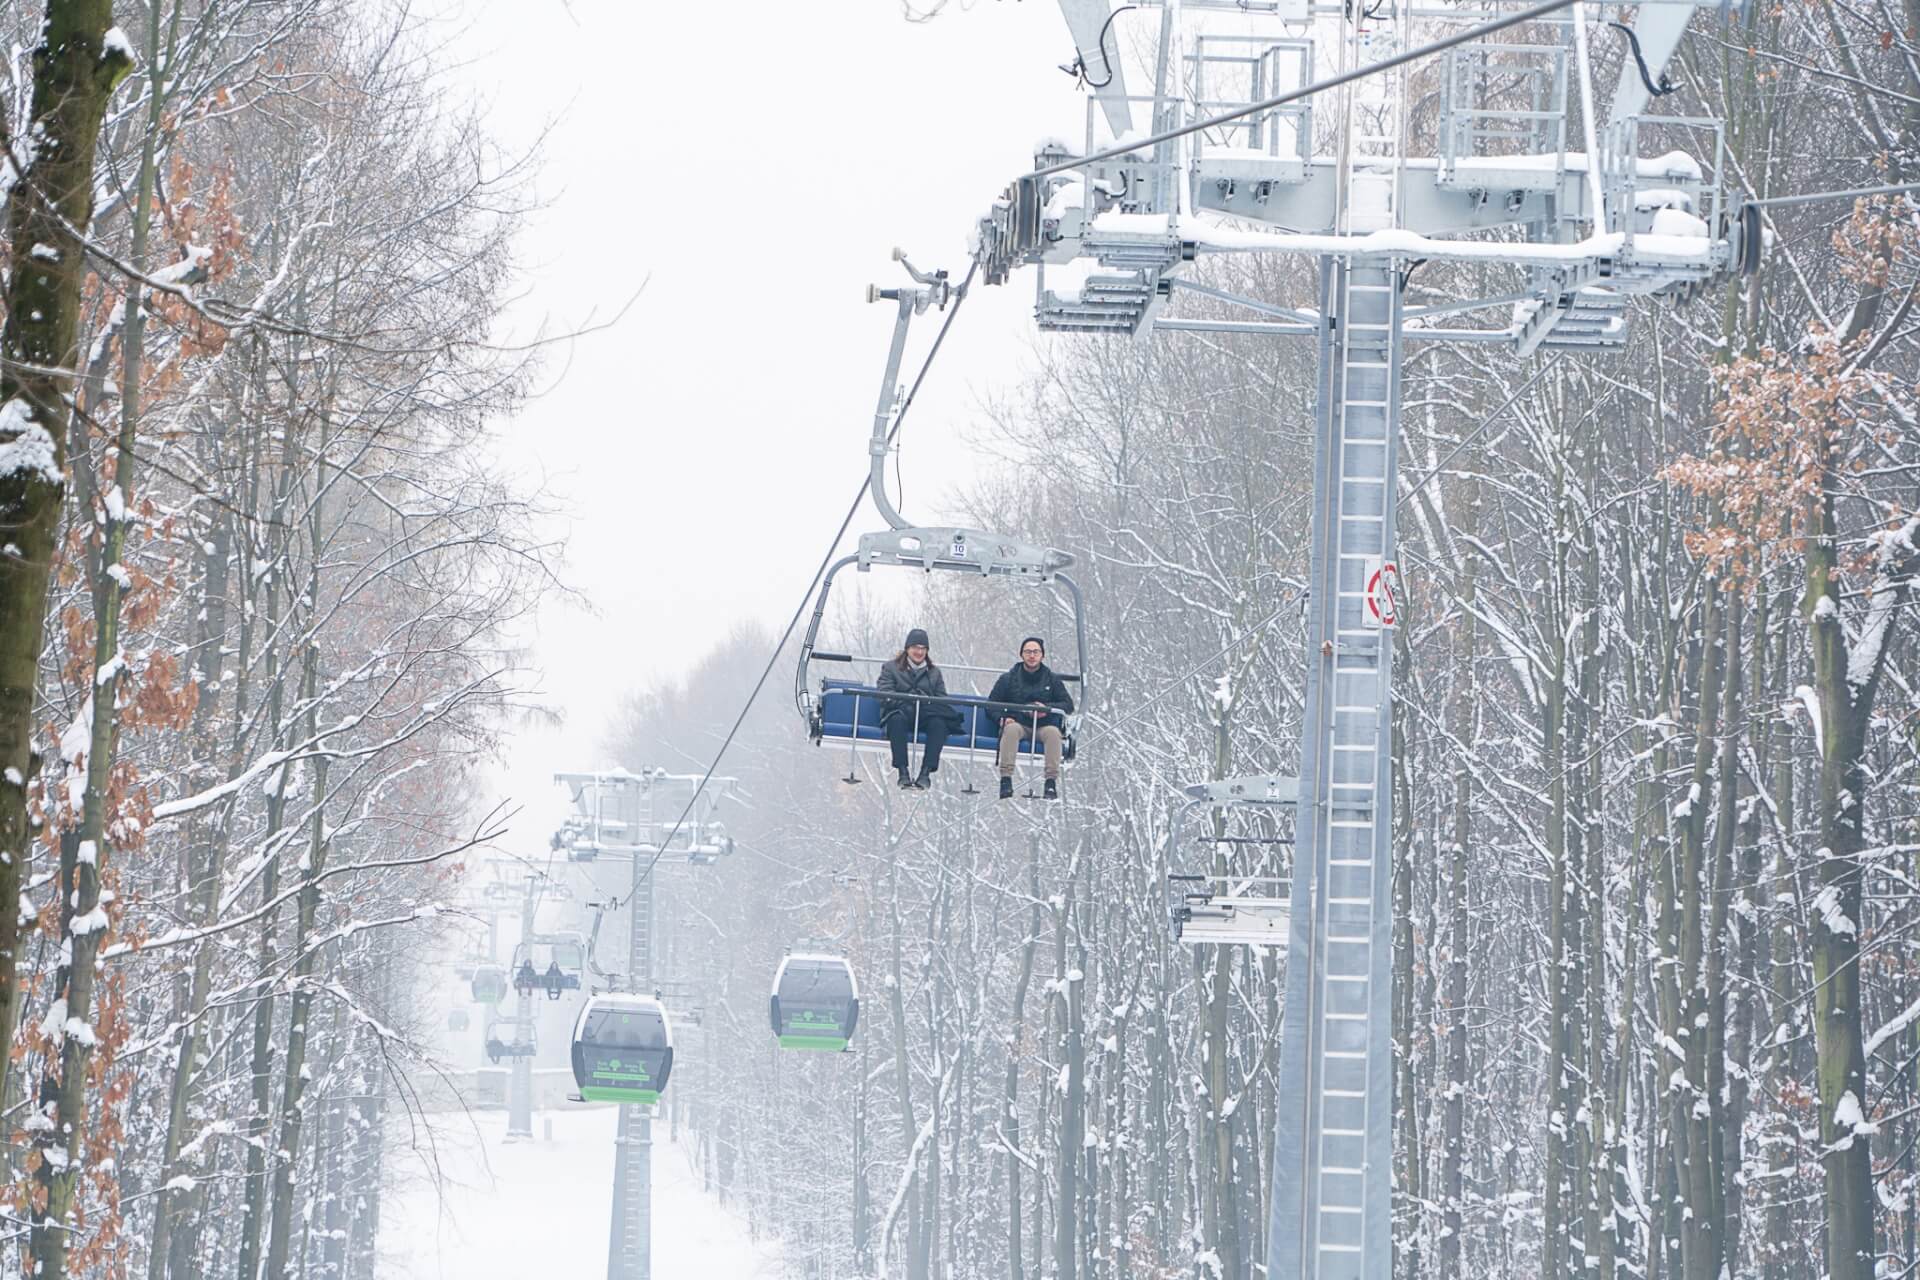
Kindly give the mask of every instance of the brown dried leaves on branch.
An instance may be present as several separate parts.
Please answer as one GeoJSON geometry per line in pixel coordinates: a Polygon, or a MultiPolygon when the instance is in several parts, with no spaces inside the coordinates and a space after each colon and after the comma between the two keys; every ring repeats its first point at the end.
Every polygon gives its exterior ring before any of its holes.
{"type": "Polygon", "coordinates": [[[1849,457],[1850,438],[1869,427],[1865,411],[1870,389],[1864,376],[1848,367],[1852,352],[1830,342],[1806,355],[1765,351],[1756,357],[1736,359],[1721,375],[1721,399],[1715,410],[1708,453],[1678,458],[1666,471],[1672,482],[1710,502],[1713,518],[1686,535],[1688,549],[1726,583],[1747,589],[1780,553],[1800,554],[1817,526],[1822,504],[1838,463],[1849,457]]]}
{"type": "MultiPolygon", "coordinates": [[[[1718,374],[1719,392],[1705,454],[1681,456],[1665,470],[1668,480],[1706,501],[1708,520],[1685,536],[1687,545],[1724,584],[1746,591],[1783,555],[1803,555],[1808,540],[1824,530],[1830,498],[1861,497],[1888,528],[1904,516],[1896,503],[1864,493],[1853,481],[1866,469],[1869,453],[1887,454],[1901,447],[1898,419],[1884,402],[1888,384],[1857,367],[1871,334],[1845,344],[1819,333],[1797,351],[1762,350],[1757,356],[1737,358],[1718,374]]],[[[1916,232],[1886,201],[1860,201],[1833,239],[1841,273],[1865,291],[1886,288],[1898,265],[1911,262],[1916,232]]],[[[1842,559],[1842,573],[1861,573],[1869,555],[1842,559]]]]}

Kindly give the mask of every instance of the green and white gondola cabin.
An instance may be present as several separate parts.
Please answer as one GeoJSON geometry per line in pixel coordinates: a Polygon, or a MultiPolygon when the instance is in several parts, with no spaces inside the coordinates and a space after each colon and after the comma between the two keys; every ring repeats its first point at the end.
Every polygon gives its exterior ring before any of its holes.
{"type": "Polygon", "coordinates": [[[673,1059],[672,1029],[665,1011],[658,999],[635,995],[605,994],[592,997],[579,1013],[572,1035],[572,1071],[583,1100],[641,1104],[655,1104],[667,1086],[673,1059]]]}
{"type": "Polygon", "coordinates": [[[783,958],[775,977],[770,1003],[772,1027],[783,1049],[844,1052],[855,1032],[859,1009],[857,985],[852,969],[843,958],[827,955],[791,954],[783,958]]]}
{"type": "Polygon", "coordinates": [[[477,1004],[496,1005],[503,1001],[510,985],[504,968],[496,964],[482,964],[475,967],[470,986],[472,998],[477,1004]]]}

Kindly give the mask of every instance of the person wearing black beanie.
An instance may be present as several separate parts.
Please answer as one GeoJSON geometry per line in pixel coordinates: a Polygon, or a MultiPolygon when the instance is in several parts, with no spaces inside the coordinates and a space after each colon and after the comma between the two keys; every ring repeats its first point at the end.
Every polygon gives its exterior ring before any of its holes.
{"type": "Polygon", "coordinates": [[[1000,776],[999,798],[1010,799],[1017,753],[1022,743],[1038,738],[1043,752],[1045,777],[1044,798],[1057,800],[1064,741],[1064,714],[1074,711],[1074,703],[1063,681],[1044,664],[1045,646],[1043,638],[1029,635],[1020,642],[1020,661],[998,679],[988,698],[994,704],[1015,704],[1032,709],[1020,712],[997,706],[993,713],[1001,725],[997,760],[1000,776]]]}
{"type": "Polygon", "coordinates": [[[900,788],[928,790],[948,736],[960,727],[960,716],[945,699],[948,695],[942,671],[930,660],[928,632],[917,627],[910,630],[898,655],[883,666],[875,685],[882,694],[882,723],[887,735],[900,788]],[[909,769],[909,750],[913,739],[924,733],[925,748],[917,775],[909,769]]]}

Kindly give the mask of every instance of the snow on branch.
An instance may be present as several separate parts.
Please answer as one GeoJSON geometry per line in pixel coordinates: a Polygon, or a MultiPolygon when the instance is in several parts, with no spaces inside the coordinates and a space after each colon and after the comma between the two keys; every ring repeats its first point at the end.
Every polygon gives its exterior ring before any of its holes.
{"type": "Polygon", "coordinates": [[[1868,538],[1872,546],[1873,577],[1867,593],[1867,610],[1858,635],[1849,639],[1847,680],[1855,700],[1869,686],[1881,667],[1894,618],[1920,550],[1914,540],[1920,532],[1920,515],[1909,517],[1894,528],[1876,531],[1868,538]]]}
{"type": "Polygon", "coordinates": [[[1880,1047],[1914,1023],[1920,1016],[1920,998],[1917,998],[1900,1013],[1870,1034],[1864,1042],[1863,1057],[1871,1058],[1880,1047]]]}

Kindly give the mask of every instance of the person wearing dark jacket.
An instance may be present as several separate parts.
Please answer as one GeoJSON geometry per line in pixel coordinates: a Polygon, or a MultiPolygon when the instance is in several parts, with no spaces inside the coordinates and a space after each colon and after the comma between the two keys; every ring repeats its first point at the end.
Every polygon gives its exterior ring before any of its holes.
{"type": "Polygon", "coordinates": [[[989,696],[989,702],[1029,705],[1037,709],[1029,713],[996,709],[1000,730],[998,754],[1001,799],[1011,798],[1016,757],[1022,741],[1031,741],[1037,732],[1044,753],[1045,799],[1058,799],[1058,778],[1062,757],[1064,714],[1073,711],[1075,705],[1063,681],[1044,664],[1044,640],[1030,635],[1021,642],[1019,663],[998,678],[989,696]]]}
{"type": "Polygon", "coordinates": [[[960,726],[960,717],[948,702],[943,672],[929,659],[928,633],[916,627],[908,632],[902,651],[883,666],[875,684],[883,695],[891,693],[911,696],[882,698],[882,723],[891,746],[892,760],[900,788],[929,789],[948,736],[960,726]],[[909,770],[909,746],[917,730],[925,732],[926,744],[917,776],[909,770]]]}

